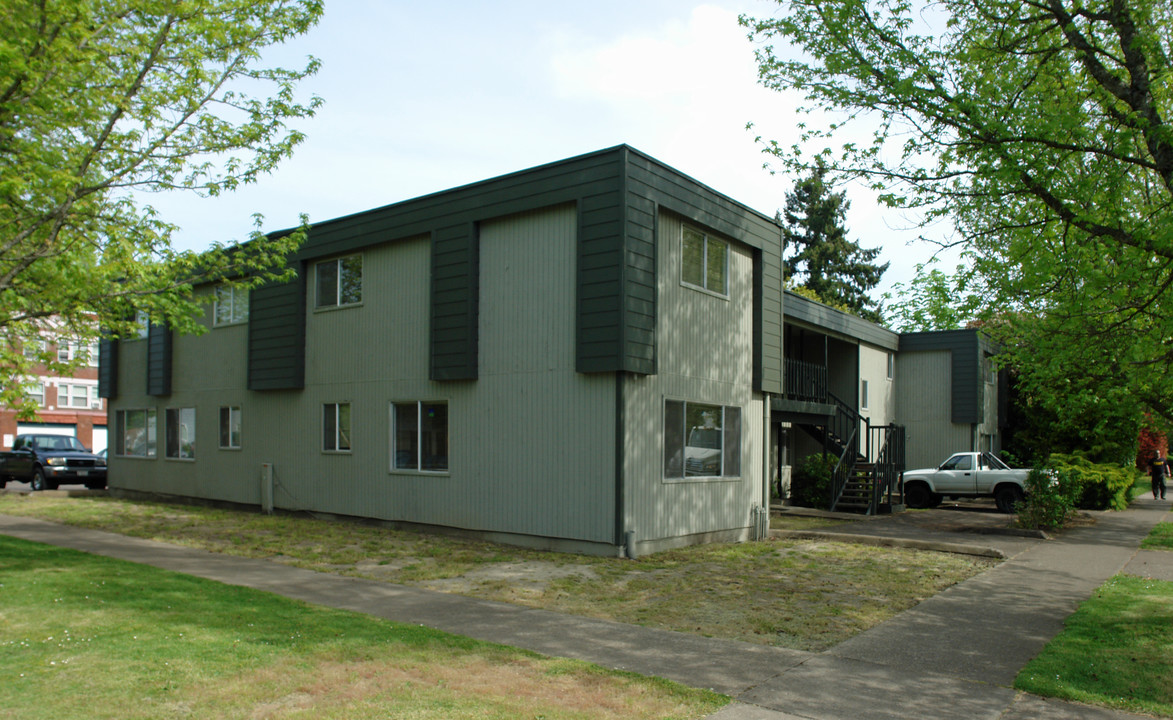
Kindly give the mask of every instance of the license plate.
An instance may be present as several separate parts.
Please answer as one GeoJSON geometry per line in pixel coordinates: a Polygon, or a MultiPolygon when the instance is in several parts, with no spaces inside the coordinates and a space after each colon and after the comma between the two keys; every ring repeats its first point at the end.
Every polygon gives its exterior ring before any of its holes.
{"type": "Polygon", "coordinates": [[[88,476],[88,471],[84,470],[80,470],[76,472],[79,477],[84,477],[88,476]]]}

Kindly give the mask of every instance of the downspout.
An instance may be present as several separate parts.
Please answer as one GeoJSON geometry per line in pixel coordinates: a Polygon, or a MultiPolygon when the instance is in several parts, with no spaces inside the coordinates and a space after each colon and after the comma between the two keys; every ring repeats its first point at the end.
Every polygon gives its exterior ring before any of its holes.
{"type": "Polygon", "coordinates": [[[625,435],[625,422],[624,371],[615,372],[616,399],[615,442],[615,465],[614,469],[615,485],[614,511],[615,515],[614,543],[618,548],[622,548],[627,558],[635,559],[635,531],[628,532],[626,527],[625,494],[625,456],[626,452],[625,435]]]}
{"type": "Polygon", "coordinates": [[[771,441],[772,420],[771,395],[763,392],[763,441],[762,464],[761,505],[763,517],[755,531],[758,535],[757,539],[764,540],[769,536],[770,518],[770,496],[772,457],[771,457],[773,449],[771,441]]]}

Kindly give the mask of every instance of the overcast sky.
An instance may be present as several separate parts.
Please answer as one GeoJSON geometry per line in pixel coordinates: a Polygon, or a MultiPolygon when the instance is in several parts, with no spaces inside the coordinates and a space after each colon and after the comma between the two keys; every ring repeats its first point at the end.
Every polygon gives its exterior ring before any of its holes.
{"type": "MultiPolygon", "coordinates": [[[[763,0],[596,0],[566,4],[541,0],[435,0],[329,0],[322,23],[272,58],[289,67],[309,53],[323,61],[322,70],[303,86],[326,100],[317,117],[300,126],[308,137],[291,158],[257,184],[216,199],[154,195],[145,198],[182,229],[176,239],[180,248],[203,249],[213,242],[246,239],[254,212],[265,215],[265,231],[297,225],[299,212],[321,221],[625,143],[770,217],[782,206],[795,178],[766,172],[755,134],[789,145],[797,139],[794,98],[758,87],[752,45],[737,22],[737,14],[768,15],[777,6],[763,0]]],[[[864,191],[849,190],[848,235],[866,248],[882,246],[881,261],[892,262],[883,286],[912,278],[915,263],[927,260],[933,248],[913,241],[918,234],[900,215],[881,211],[864,191]]]]}

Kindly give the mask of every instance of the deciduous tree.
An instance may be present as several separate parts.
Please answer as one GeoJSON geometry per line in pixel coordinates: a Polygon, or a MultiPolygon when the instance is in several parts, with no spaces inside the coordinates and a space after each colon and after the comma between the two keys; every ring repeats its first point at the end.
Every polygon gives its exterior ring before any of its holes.
{"type": "Polygon", "coordinates": [[[742,20],[758,43],[760,79],[767,87],[799,90],[813,116],[794,147],[767,140],[765,148],[793,168],[813,168],[808,153],[813,144],[832,171],[869,182],[890,206],[920,211],[926,224],[947,218],[972,256],[987,292],[983,299],[987,313],[1004,321],[992,324],[1035,396],[1062,403],[1063,387],[1073,380],[1094,396],[1124,391],[1127,404],[1170,418],[1173,414],[1173,314],[1168,293],[1173,283],[1173,71],[1173,6],[1165,0],[944,0],[925,4],[901,0],[784,1],[777,16],[742,20]],[[860,121],[871,122],[871,140],[854,143],[842,133],[860,121]]]}
{"type": "Polygon", "coordinates": [[[52,373],[69,371],[52,350],[57,340],[93,341],[99,325],[115,335],[132,331],[135,310],[146,310],[154,321],[187,331],[198,331],[194,284],[222,279],[247,285],[285,274],[285,255],[298,244],[299,235],[269,239],[254,233],[253,242],[235,246],[216,243],[205,252],[182,252],[171,245],[174,226],[139,199],[153,191],[188,191],[214,195],[254,181],[289,156],[303,136],[288,123],[314,115],[320,98],[298,99],[297,85],[319,67],[312,57],[299,70],[263,66],[261,52],[306,32],[322,16],[321,0],[9,0],[0,16],[0,326],[4,333],[0,357],[5,376],[0,402],[28,413],[21,382],[34,364],[48,364],[52,373]]]}

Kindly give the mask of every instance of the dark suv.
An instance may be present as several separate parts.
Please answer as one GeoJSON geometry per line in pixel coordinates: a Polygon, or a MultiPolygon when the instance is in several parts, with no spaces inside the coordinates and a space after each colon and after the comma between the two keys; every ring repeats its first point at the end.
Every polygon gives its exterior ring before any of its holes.
{"type": "Polygon", "coordinates": [[[0,454],[0,489],[9,481],[27,482],[31,484],[33,490],[55,489],[61,484],[82,484],[91,489],[105,488],[107,479],[107,467],[105,459],[89,452],[75,437],[41,434],[23,434],[16,437],[11,451],[0,454]]]}

